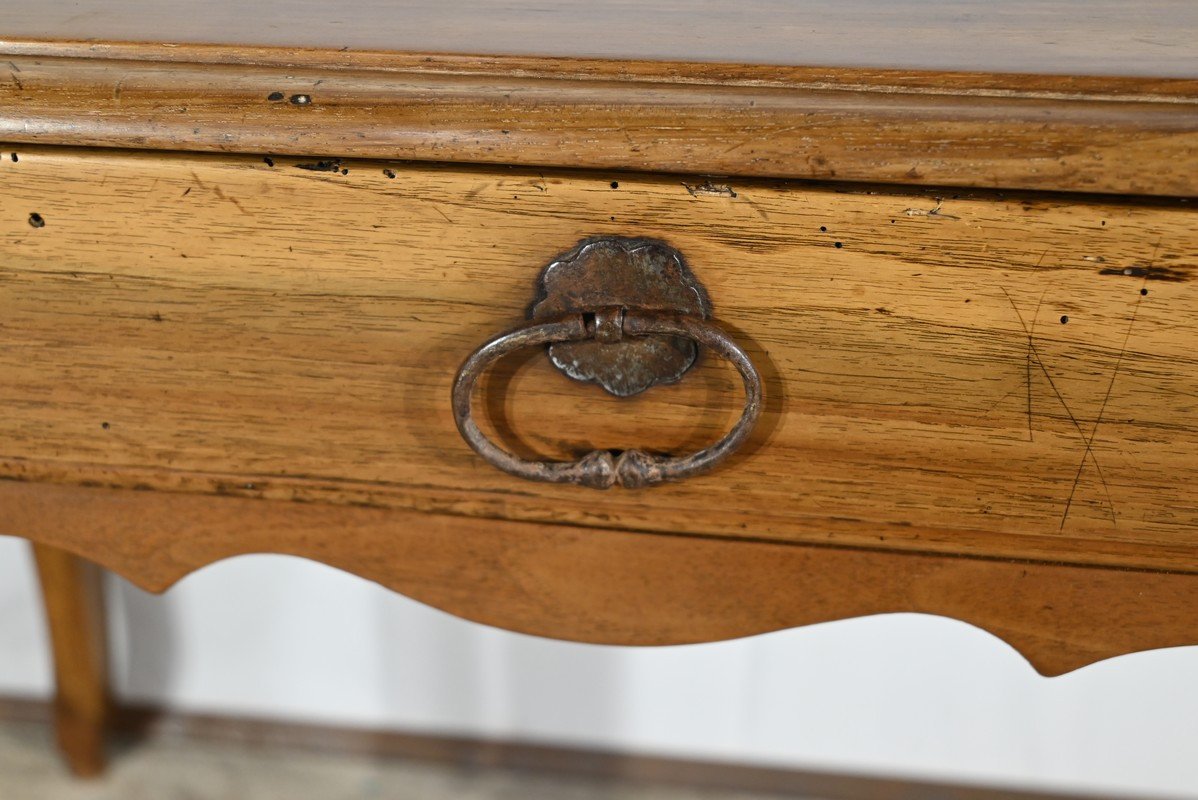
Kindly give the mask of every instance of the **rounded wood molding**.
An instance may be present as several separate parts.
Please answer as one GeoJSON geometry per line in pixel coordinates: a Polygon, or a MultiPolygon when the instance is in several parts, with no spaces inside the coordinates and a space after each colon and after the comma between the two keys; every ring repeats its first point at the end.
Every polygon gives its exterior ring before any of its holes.
{"type": "Polygon", "coordinates": [[[1198,195],[1198,81],[1149,78],[1088,78],[667,62],[623,62],[501,56],[472,57],[410,53],[349,53],[285,48],[0,40],[0,62],[6,63],[9,80],[0,80],[0,139],[17,143],[334,157],[361,157],[544,167],[566,167],[962,187],[1115,193],[1188,197],[1198,195]]]}

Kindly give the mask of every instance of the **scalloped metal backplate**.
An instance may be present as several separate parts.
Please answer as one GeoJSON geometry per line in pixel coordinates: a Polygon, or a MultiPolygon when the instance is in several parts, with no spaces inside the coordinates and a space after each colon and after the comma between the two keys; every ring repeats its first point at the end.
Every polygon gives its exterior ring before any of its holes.
{"type": "MultiPolygon", "coordinates": [[[[651,239],[608,236],[586,239],[544,268],[538,282],[538,297],[527,314],[530,319],[550,318],[572,313],[592,313],[605,308],[618,307],[685,314],[707,319],[711,318],[711,304],[706,291],[687,266],[680,252],[663,242],[651,239]]],[[[658,384],[677,382],[696,361],[698,347],[689,339],[667,336],[638,336],[607,344],[594,340],[552,344],[548,349],[549,358],[558,369],[576,380],[597,383],[614,396],[632,396],[658,384]]]]}

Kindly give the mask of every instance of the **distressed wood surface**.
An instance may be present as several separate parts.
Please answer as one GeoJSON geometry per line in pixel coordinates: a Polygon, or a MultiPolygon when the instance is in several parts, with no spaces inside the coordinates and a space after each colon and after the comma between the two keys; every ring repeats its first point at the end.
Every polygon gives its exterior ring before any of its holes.
{"type": "MultiPolygon", "coordinates": [[[[0,405],[0,478],[379,506],[592,527],[1182,570],[1198,569],[1194,404],[1198,372],[1194,354],[1196,218],[1188,203],[1121,204],[1051,196],[974,196],[743,182],[728,186],[653,176],[482,170],[345,161],[336,173],[299,168],[295,161],[19,148],[0,162],[0,405]],[[601,492],[521,481],[488,467],[460,440],[451,417],[450,386],[459,363],[481,341],[521,320],[540,268],[581,238],[602,233],[659,237],[680,248],[711,294],[717,321],[735,335],[764,375],[767,405],[753,439],[722,470],[652,490],[601,492]]],[[[740,381],[729,366],[710,358],[678,385],[621,400],[557,374],[539,351],[507,359],[485,380],[475,415],[497,440],[524,456],[569,458],[598,447],[686,452],[717,439],[740,413],[740,381]]]]}
{"type": "Polygon", "coordinates": [[[965,70],[1198,77],[1198,8],[1184,0],[1092,0],[1083,6],[1047,0],[1011,0],[1000,4],[910,0],[741,0],[737,3],[678,0],[442,0],[258,0],[251,9],[233,0],[213,0],[200,4],[178,0],[74,0],[70,3],[12,4],[5,9],[0,35],[15,37],[303,47],[331,50],[405,50],[644,59],[965,70]]]}
{"type": "Polygon", "coordinates": [[[162,591],[193,570],[224,558],[258,552],[291,554],[324,562],[461,617],[525,633],[593,643],[650,646],[721,640],[848,617],[895,612],[920,612],[947,616],[985,628],[1018,650],[1042,675],[1057,675],[1125,652],[1198,643],[1198,579],[1190,575],[763,542],[747,542],[466,518],[406,511],[139,491],[0,482],[0,504],[14,530],[91,557],[149,590],[162,591]]]}
{"type": "Polygon", "coordinates": [[[22,143],[383,158],[897,183],[1184,196],[1198,195],[1198,81],[1145,78],[1094,78],[737,65],[304,51],[264,47],[171,46],[0,40],[0,111],[0,138],[22,143]]]}

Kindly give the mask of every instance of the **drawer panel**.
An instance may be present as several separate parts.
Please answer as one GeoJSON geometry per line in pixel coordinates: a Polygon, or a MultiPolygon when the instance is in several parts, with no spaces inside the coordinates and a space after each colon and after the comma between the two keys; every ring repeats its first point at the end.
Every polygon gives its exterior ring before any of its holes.
{"type": "MultiPolygon", "coordinates": [[[[781,540],[1189,570],[1198,566],[1194,340],[1198,238],[1193,211],[1184,201],[1122,202],[1042,195],[976,195],[767,182],[714,183],[675,177],[439,167],[353,161],[81,151],[7,148],[0,173],[0,478],[378,506],[602,528],[781,540]],[[524,482],[485,465],[457,436],[448,397],[455,370],[479,342],[523,320],[539,269],[583,238],[599,234],[650,236],[678,246],[711,294],[717,318],[747,349],[766,379],[766,409],[750,444],[718,471],[665,487],[605,491],[524,482]]],[[[484,381],[475,414],[494,438],[524,455],[569,459],[595,447],[690,450],[719,438],[739,414],[740,382],[732,368],[708,357],[680,383],[623,400],[560,376],[538,351],[507,358],[484,381]]]]}

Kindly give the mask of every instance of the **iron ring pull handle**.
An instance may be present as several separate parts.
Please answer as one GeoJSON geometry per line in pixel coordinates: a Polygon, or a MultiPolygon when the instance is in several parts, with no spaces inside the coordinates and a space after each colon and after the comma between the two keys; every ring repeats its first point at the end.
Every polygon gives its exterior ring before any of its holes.
{"type": "Polygon", "coordinates": [[[694,316],[626,309],[605,309],[594,314],[573,314],[548,321],[533,321],[495,337],[483,344],[466,359],[456,376],[452,392],[452,404],[457,428],[467,443],[490,464],[512,475],[541,482],[570,483],[605,489],[617,484],[629,489],[682,479],[712,469],[747,441],[763,407],[761,377],[744,350],[716,324],[694,316]],[[658,334],[685,337],[707,347],[732,362],[741,375],[745,390],[744,410],[738,422],[721,440],[704,449],[686,456],[660,456],[633,449],[618,454],[598,449],[573,462],[524,460],[504,450],[487,438],[472,418],[471,401],[475,383],[489,365],[509,353],[525,347],[595,338],[602,342],[618,341],[624,335],[636,336],[658,334]]]}

